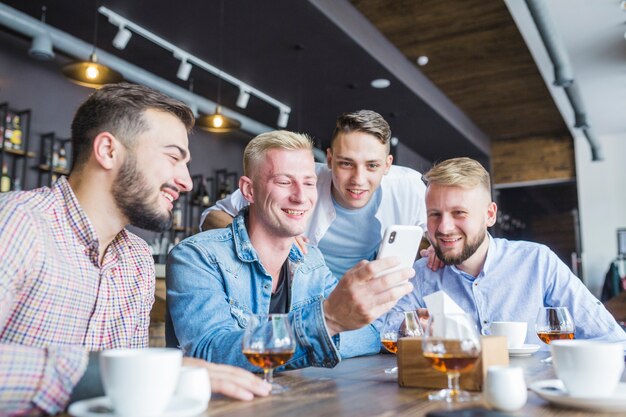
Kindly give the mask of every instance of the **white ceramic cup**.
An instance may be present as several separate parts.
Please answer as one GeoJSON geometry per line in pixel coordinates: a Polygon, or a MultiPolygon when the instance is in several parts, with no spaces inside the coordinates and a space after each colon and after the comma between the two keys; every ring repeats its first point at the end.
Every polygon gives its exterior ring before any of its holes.
{"type": "Polygon", "coordinates": [[[490,327],[491,335],[498,336],[505,336],[507,339],[507,344],[508,348],[519,348],[523,347],[527,332],[527,322],[499,321],[493,321],[490,327]]]}
{"type": "Polygon", "coordinates": [[[613,394],[621,378],[624,367],[624,349],[622,343],[611,343],[587,340],[554,340],[550,345],[554,365],[557,376],[564,384],[570,396],[590,398],[608,397],[613,394]]]}
{"type": "Polygon", "coordinates": [[[508,412],[519,410],[526,404],[527,398],[527,389],[522,368],[517,367],[495,366],[490,366],[487,371],[485,385],[483,391],[485,399],[490,406],[497,410],[508,412]]]}
{"type": "Polygon", "coordinates": [[[204,407],[207,408],[211,397],[211,390],[208,370],[205,368],[189,366],[183,366],[180,370],[178,381],[175,392],[176,397],[184,397],[193,399],[203,403],[204,407]]]}
{"type": "Polygon", "coordinates": [[[116,349],[103,351],[100,355],[100,367],[102,380],[105,392],[112,404],[116,415],[120,417],[152,417],[162,414],[170,400],[175,389],[182,360],[182,351],[177,349],[159,348],[148,348],[144,349],[116,349]]]}

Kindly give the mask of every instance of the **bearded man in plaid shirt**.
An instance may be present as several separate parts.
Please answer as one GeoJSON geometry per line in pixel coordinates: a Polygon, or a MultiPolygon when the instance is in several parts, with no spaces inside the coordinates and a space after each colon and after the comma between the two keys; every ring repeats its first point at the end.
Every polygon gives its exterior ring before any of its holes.
{"type": "MultiPolygon", "coordinates": [[[[128,224],[159,232],[170,226],[173,203],[181,192],[190,192],[192,185],[187,166],[189,161],[188,134],[194,123],[193,114],[186,105],[146,87],[129,84],[108,85],[92,94],[78,110],[72,124],[73,166],[68,178],[62,177],[52,186],[29,191],[6,193],[0,199],[0,415],[56,413],[64,409],[73,393],[89,391],[89,385],[100,385],[97,373],[97,355],[88,352],[114,348],[142,348],[148,346],[149,313],[154,301],[155,274],[151,253],[145,242],[125,229],[128,224]]],[[[243,370],[186,358],[186,363],[208,367],[213,391],[244,399],[267,394],[270,388],[257,377],[243,370]]]]}

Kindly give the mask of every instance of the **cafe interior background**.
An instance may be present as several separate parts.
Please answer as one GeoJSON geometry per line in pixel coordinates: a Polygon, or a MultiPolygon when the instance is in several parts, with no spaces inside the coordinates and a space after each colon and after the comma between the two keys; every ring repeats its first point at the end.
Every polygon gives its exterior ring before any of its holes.
{"type": "Polygon", "coordinates": [[[309,133],[320,150],[327,148],[336,117],[345,110],[372,109],[382,114],[392,127],[394,163],[424,172],[436,161],[459,156],[478,158],[492,174],[500,214],[493,235],[547,243],[599,297],[607,269],[618,254],[616,230],[626,227],[626,38],[626,3],[619,0],[467,0],[463,1],[419,0],[192,0],[22,1],[0,2],[0,99],[4,130],[22,132],[20,145],[5,140],[0,154],[12,187],[34,188],[65,172],[70,123],[75,110],[93,89],[70,82],[60,71],[76,61],[88,60],[95,47],[98,62],[117,70],[128,81],[146,84],[185,101],[203,116],[212,115],[219,104],[223,114],[239,121],[242,126],[226,133],[209,132],[197,127],[189,139],[196,190],[182,200],[177,228],[161,236],[134,229],[149,242],[173,241],[194,232],[201,209],[232,189],[241,173],[241,156],[247,140],[264,131],[280,128],[309,133]],[[548,53],[548,47],[557,60],[558,72],[548,53]]]}

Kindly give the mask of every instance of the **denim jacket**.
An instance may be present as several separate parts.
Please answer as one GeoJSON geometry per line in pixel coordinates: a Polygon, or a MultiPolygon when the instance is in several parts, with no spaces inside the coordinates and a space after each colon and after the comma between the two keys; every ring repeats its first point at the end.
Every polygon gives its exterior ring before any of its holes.
{"type": "MultiPolygon", "coordinates": [[[[257,371],[241,353],[243,335],[250,315],[268,313],[271,298],[272,278],[261,263],[249,239],[245,223],[246,208],[234,220],[229,228],[206,231],[185,239],[169,253],[167,269],[167,300],[169,315],[166,328],[168,347],[180,344],[186,355],[213,362],[230,364],[257,371]]],[[[296,349],[292,359],[284,366],[288,368],[298,368],[310,366],[333,367],[343,358],[378,353],[380,346],[379,334],[371,324],[358,330],[341,333],[331,338],[326,327],[323,310],[323,301],[338,283],[325,264],[322,255],[316,247],[310,245],[306,256],[294,245],[291,249],[288,258],[291,298],[289,315],[296,341],[296,349]]]]}

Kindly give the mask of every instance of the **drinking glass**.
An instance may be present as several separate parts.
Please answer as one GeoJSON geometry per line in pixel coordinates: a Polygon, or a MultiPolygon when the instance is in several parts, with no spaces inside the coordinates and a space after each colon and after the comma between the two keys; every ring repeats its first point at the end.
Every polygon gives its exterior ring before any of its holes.
{"type": "MultiPolygon", "coordinates": [[[[421,336],[423,333],[418,316],[417,312],[414,310],[405,311],[393,310],[386,315],[385,320],[380,332],[381,343],[387,351],[396,354],[398,349],[397,344],[398,339],[402,337],[417,336],[421,336]]],[[[397,365],[396,367],[385,369],[385,373],[390,374],[397,374],[397,365]]]]}
{"type": "Polygon", "coordinates": [[[535,324],[535,329],[540,340],[549,345],[553,340],[568,339],[574,339],[574,322],[569,312],[567,307],[544,307],[539,310],[535,324]]]}
{"type": "MultiPolygon", "coordinates": [[[[567,307],[543,307],[539,310],[535,324],[535,328],[537,335],[541,341],[549,345],[552,340],[569,339],[574,339],[574,323],[567,307]]],[[[550,364],[553,361],[551,356],[541,360],[542,363],[550,364]]]]}
{"type": "Polygon", "coordinates": [[[429,399],[454,403],[472,401],[479,399],[478,395],[474,395],[460,389],[459,384],[460,374],[471,370],[478,360],[481,350],[480,337],[473,319],[465,314],[431,314],[424,333],[422,345],[424,357],[430,361],[434,369],[447,374],[448,378],[448,388],[429,394],[429,399]]]}
{"type": "Polygon", "coordinates": [[[264,380],[272,385],[272,393],[286,392],[287,388],[273,382],[273,372],[274,368],[283,365],[293,356],[295,349],[295,341],[289,319],[287,314],[268,314],[266,315],[255,315],[251,317],[243,337],[242,352],[252,364],[263,369],[264,375],[264,380]]]}

